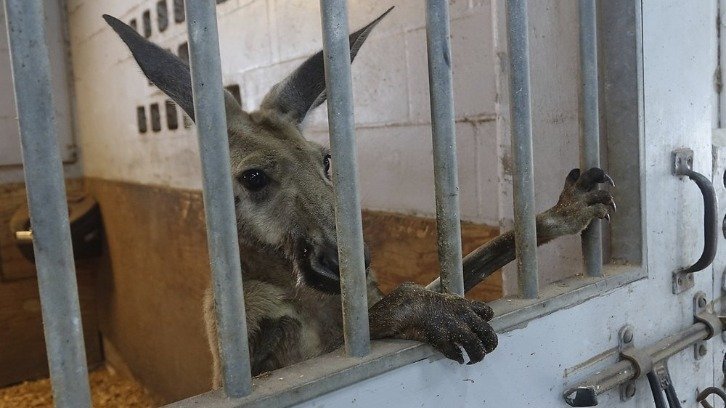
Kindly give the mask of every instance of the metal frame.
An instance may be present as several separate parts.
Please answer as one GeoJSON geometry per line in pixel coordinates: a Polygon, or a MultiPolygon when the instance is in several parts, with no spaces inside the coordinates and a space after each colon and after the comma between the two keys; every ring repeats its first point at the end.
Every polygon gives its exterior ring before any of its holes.
{"type": "Polygon", "coordinates": [[[537,260],[536,213],[534,198],[534,180],[531,113],[528,31],[527,0],[508,0],[506,4],[507,30],[507,40],[509,56],[511,133],[512,156],[514,164],[513,189],[516,257],[520,295],[528,299],[537,298],[539,289],[538,265],[537,260]]]}
{"type": "MultiPolygon", "coordinates": [[[[234,211],[214,0],[186,1],[194,101],[197,120],[201,150],[205,209],[225,388],[172,404],[176,406],[248,406],[291,405],[424,358],[443,358],[426,345],[405,341],[387,340],[370,344],[360,205],[357,176],[346,0],[321,0],[326,78],[332,148],[337,164],[333,171],[344,318],[345,349],[276,371],[273,377],[251,379],[240,263],[234,219],[234,211]]],[[[79,311],[58,147],[54,142],[47,51],[44,39],[42,4],[41,0],[6,0],[24,154],[49,357],[57,405],[79,407],[90,405],[79,311]],[[50,274],[50,265],[64,265],[61,273],[50,274]],[[57,169],[48,178],[40,177],[40,159],[43,177],[48,175],[48,164],[57,169]],[[31,40],[43,46],[29,47],[31,40]],[[23,25],[22,31],[11,28],[23,25]]],[[[585,301],[647,276],[645,268],[608,265],[603,269],[599,233],[586,234],[583,245],[589,276],[570,278],[539,290],[537,269],[531,120],[529,86],[527,0],[506,1],[511,95],[512,151],[515,164],[514,190],[515,230],[521,298],[492,303],[496,316],[491,325],[499,332],[510,330],[530,320],[585,301]]],[[[449,292],[463,294],[463,286],[448,8],[447,0],[427,0],[427,36],[435,170],[439,251],[443,289],[449,292]]],[[[580,0],[583,84],[583,139],[581,144],[584,166],[599,164],[597,34],[595,0],[580,0]]],[[[642,111],[642,84],[639,35],[635,36],[637,57],[638,111],[642,111]]],[[[638,148],[642,146],[642,118],[638,112],[638,148]]],[[[644,236],[640,235],[640,262],[645,258],[644,236]]],[[[644,179],[641,173],[638,185],[642,203],[644,179]]],[[[640,9],[636,7],[636,29],[639,33],[640,9]]],[[[639,206],[638,221],[644,222],[643,206],[639,206]]]]}
{"type": "Polygon", "coordinates": [[[44,331],[55,406],[60,407],[91,407],[91,401],[81,318],[62,165],[57,137],[49,55],[46,39],[44,6],[42,0],[6,0],[5,4],[14,86],[21,138],[24,170],[34,243],[34,250],[41,304],[44,331]]]}
{"type": "Polygon", "coordinates": [[[345,347],[348,355],[358,357],[366,356],[370,351],[367,292],[360,198],[357,180],[357,158],[355,138],[352,92],[351,65],[349,40],[347,0],[320,0],[323,29],[323,44],[331,151],[337,163],[333,168],[333,183],[336,197],[335,212],[341,282],[341,291],[343,314],[345,347]]]}
{"type": "Polygon", "coordinates": [[[464,288],[461,233],[459,208],[459,192],[455,132],[455,125],[450,37],[449,0],[426,0],[426,30],[433,145],[436,202],[438,252],[440,267],[440,279],[443,291],[464,296],[464,288]]]}
{"type": "Polygon", "coordinates": [[[212,283],[217,321],[220,355],[222,364],[224,389],[230,397],[239,397],[251,393],[251,378],[246,319],[243,294],[241,265],[236,224],[229,221],[236,219],[234,204],[230,159],[218,38],[215,1],[211,0],[185,1],[185,8],[188,31],[194,110],[205,113],[196,115],[196,123],[200,148],[203,180],[203,195],[212,273],[212,283]]]}
{"type": "MultiPolygon", "coordinates": [[[[581,71],[580,112],[580,167],[584,169],[601,166],[600,159],[600,123],[599,88],[597,14],[597,7],[596,0],[579,0],[580,62],[581,71]]],[[[602,276],[603,253],[602,248],[602,232],[600,220],[594,220],[582,234],[582,248],[585,264],[585,271],[589,276],[598,277],[602,276]]]]}

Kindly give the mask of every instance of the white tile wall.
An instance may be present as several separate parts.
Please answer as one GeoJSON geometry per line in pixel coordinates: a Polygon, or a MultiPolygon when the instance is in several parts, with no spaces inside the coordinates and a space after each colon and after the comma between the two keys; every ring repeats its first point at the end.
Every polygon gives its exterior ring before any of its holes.
{"type": "MultiPolygon", "coordinates": [[[[359,28],[394,4],[397,8],[378,26],[357,57],[353,71],[363,207],[429,215],[434,214],[428,86],[426,59],[424,2],[417,0],[350,0],[351,29],[359,28]]],[[[123,45],[103,23],[100,15],[107,12],[125,20],[140,19],[144,9],[151,9],[154,26],[152,40],[174,50],[185,40],[185,25],[175,23],[170,12],[170,28],[161,34],[156,27],[156,1],[73,0],[69,2],[71,39],[78,104],[78,128],[88,176],[184,188],[199,189],[201,185],[195,135],[192,129],[166,130],[139,135],[136,130],[136,106],[165,101],[157,89],[148,85],[123,45]]],[[[461,193],[461,212],[464,219],[492,224],[507,223],[509,202],[506,163],[508,112],[500,92],[507,92],[506,71],[502,69],[507,54],[501,25],[502,3],[485,0],[451,0],[451,25],[461,193]]],[[[554,203],[567,170],[577,166],[577,10],[574,2],[550,0],[534,2],[531,7],[532,78],[538,205],[541,209],[554,203]]],[[[239,83],[245,109],[255,109],[268,89],[308,56],[321,48],[319,2],[310,0],[230,0],[218,7],[223,70],[227,83],[239,83]]],[[[326,143],[327,115],[324,105],[309,116],[305,126],[311,138],[326,143]]]]}

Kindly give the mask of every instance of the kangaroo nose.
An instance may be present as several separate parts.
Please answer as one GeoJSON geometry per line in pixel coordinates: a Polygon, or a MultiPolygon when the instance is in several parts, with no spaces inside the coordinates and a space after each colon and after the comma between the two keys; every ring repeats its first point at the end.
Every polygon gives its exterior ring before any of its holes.
{"type": "Polygon", "coordinates": [[[324,250],[319,259],[319,263],[325,268],[330,271],[336,273],[334,274],[339,275],[339,261],[338,257],[337,248],[331,247],[324,250]]]}
{"type": "MultiPolygon", "coordinates": [[[[319,261],[322,266],[331,271],[333,271],[337,274],[339,274],[339,262],[337,248],[333,247],[325,250],[320,256],[319,261]]],[[[370,252],[367,245],[364,245],[364,263],[366,270],[370,267],[371,259],[370,252]]]]}

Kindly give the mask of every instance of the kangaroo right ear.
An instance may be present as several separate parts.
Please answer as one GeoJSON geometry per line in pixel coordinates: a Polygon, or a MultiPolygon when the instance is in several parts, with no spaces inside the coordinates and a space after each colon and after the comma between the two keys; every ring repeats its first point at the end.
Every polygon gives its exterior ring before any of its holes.
{"type": "MultiPolygon", "coordinates": [[[[304,62],[286,78],[274,86],[263,99],[260,108],[274,110],[289,117],[297,124],[301,124],[308,112],[324,102],[326,98],[326,92],[323,51],[319,51],[304,62]]],[[[349,35],[350,55],[352,61],[372,30],[393,8],[392,6],[380,16],[364,27],[349,35]]]]}

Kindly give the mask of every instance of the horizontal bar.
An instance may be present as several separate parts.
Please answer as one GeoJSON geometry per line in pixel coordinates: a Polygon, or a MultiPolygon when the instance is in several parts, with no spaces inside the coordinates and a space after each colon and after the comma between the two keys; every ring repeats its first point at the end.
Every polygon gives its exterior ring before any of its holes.
{"type": "Polygon", "coordinates": [[[345,346],[348,355],[358,357],[366,356],[370,350],[367,291],[361,209],[358,182],[357,160],[352,93],[351,64],[348,34],[348,9],[346,0],[320,0],[323,34],[323,43],[331,152],[337,163],[333,168],[333,182],[335,193],[335,207],[339,262],[340,268],[345,346]]]}
{"type": "Polygon", "coordinates": [[[426,24],[428,59],[431,112],[436,203],[438,252],[441,281],[445,292],[464,295],[464,285],[462,263],[462,250],[459,208],[459,191],[456,148],[450,36],[449,7],[448,0],[427,0],[426,24]]]}
{"type": "MultiPolygon", "coordinates": [[[[579,23],[580,67],[582,81],[580,91],[580,163],[583,170],[600,166],[599,80],[598,63],[598,45],[596,0],[579,0],[579,9],[580,19],[579,23]]],[[[600,220],[595,218],[582,234],[582,248],[586,273],[590,276],[601,277],[603,260],[601,231],[602,225],[600,220]]]]}
{"type": "Polygon", "coordinates": [[[46,41],[44,6],[42,0],[7,0],[5,4],[15,95],[19,121],[24,170],[32,230],[33,247],[37,272],[44,332],[55,407],[90,407],[91,403],[84,341],[75,270],[63,172],[57,138],[48,47],[46,41]]]}
{"type": "Polygon", "coordinates": [[[214,0],[185,1],[189,39],[190,62],[196,126],[198,133],[202,165],[203,183],[203,196],[209,246],[220,353],[223,371],[224,388],[227,395],[238,398],[251,392],[251,378],[246,318],[243,296],[242,276],[236,224],[224,99],[215,4],[214,0]]]}
{"type": "Polygon", "coordinates": [[[510,74],[510,104],[512,143],[512,156],[514,164],[513,191],[516,253],[520,296],[530,299],[537,297],[539,284],[538,277],[535,206],[534,197],[534,179],[531,120],[530,82],[527,4],[527,0],[511,0],[506,2],[507,27],[510,74]]]}
{"type": "MultiPolygon", "coordinates": [[[[625,359],[599,372],[577,385],[565,391],[564,396],[567,401],[576,401],[578,392],[594,396],[600,395],[617,386],[635,378],[638,373],[632,361],[625,359]]],[[[651,357],[652,362],[656,363],[666,359],[695,344],[708,338],[711,334],[706,324],[698,322],[679,332],[663,339],[655,344],[645,348],[642,353],[651,357]]]]}

